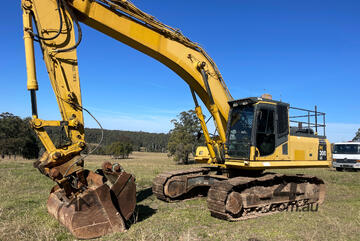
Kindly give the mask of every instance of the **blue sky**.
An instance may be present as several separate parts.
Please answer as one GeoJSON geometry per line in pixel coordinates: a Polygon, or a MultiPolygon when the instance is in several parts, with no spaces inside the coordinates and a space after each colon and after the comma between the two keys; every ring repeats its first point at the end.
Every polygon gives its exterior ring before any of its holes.
{"type": "MultiPolygon", "coordinates": [[[[350,140],[360,125],[359,99],[360,73],[360,1],[270,1],[266,0],[196,1],[158,1],[133,0],[135,5],[168,25],[181,29],[184,34],[192,40],[201,44],[217,64],[233,97],[240,98],[251,96],[259,96],[265,92],[272,94],[274,99],[280,99],[296,107],[313,108],[316,103],[319,110],[327,113],[327,135],[331,142],[350,140]]],[[[107,129],[138,130],[153,132],[168,132],[172,127],[170,122],[180,111],[192,109],[194,105],[187,85],[174,73],[158,62],[82,24],[83,40],[78,49],[79,68],[83,98],[83,103],[107,129]]],[[[0,97],[0,112],[11,112],[22,117],[31,116],[31,111],[29,94],[26,89],[26,77],[20,0],[16,1],[4,1],[0,13],[1,48],[0,69],[0,80],[2,85],[0,97]]],[[[60,119],[58,109],[39,50],[37,47],[37,69],[40,88],[38,95],[39,117],[45,119],[60,119]]],[[[96,127],[96,123],[85,114],[86,127],[96,127]]]]}

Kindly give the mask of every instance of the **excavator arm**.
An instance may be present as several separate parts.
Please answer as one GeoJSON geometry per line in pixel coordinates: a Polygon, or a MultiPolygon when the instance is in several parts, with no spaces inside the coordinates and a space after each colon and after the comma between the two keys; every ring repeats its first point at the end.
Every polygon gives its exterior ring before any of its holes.
{"type": "Polygon", "coordinates": [[[65,50],[71,46],[75,45],[75,36],[73,23],[69,20],[71,17],[68,12],[62,10],[64,7],[61,1],[49,1],[49,5],[42,7],[43,3],[39,4],[42,1],[22,1],[23,12],[24,34],[28,82],[27,87],[31,94],[32,112],[32,126],[36,132],[50,155],[44,167],[44,171],[49,172],[48,167],[61,165],[80,152],[85,147],[83,117],[81,100],[80,85],[78,73],[76,50],[65,50]],[[34,46],[34,40],[40,41],[43,54],[44,61],[46,65],[50,79],[59,107],[62,119],[61,121],[47,121],[38,118],[36,102],[36,91],[38,88],[35,69],[34,46]],[[56,148],[45,130],[46,126],[63,126],[71,143],[61,148],[56,148]],[[38,32],[36,35],[32,25],[35,25],[38,32]]]}

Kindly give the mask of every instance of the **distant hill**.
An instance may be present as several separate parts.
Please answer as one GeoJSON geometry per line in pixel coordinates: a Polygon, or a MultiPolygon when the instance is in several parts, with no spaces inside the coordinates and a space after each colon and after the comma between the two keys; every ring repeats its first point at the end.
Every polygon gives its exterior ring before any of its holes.
{"type": "MultiPolygon", "coordinates": [[[[115,142],[131,143],[134,150],[140,150],[140,147],[145,147],[146,151],[153,152],[165,152],[166,150],[169,137],[169,134],[159,133],[152,133],[139,131],[139,132],[132,131],[110,130],[104,130],[104,138],[101,146],[107,146],[115,142]]],[[[88,143],[98,143],[101,137],[101,129],[93,128],[85,128],[85,141],[88,143]]]]}
{"type": "MultiPolygon", "coordinates": [[[[103,149],[115,142],[131,143],[134,151],[139,151],[141,146],[141,149],[150,152],[166,152],[167,148],[167,144],[169,139],[169,134],[159,133],[153,133],[138,131],[140,132],[133,131],[111,130],[104,129],[104,137],[101,146],[103,149]]],[[[90,147],[100,142],[101,136],[101,129],[95,128],[85,128],[85,140],[90,147]]],[[[46,129],[50,137],[57,146],[61,143],[66,143],[66,139],[65,132],[60,129],[62,128],[54,127],[47,127],[46,129]]]]}
{"type": "MultiPolygon", "coordinates": [[[[0,113],[0,154],[3,158],[6,155],[21,155],[26,158],[37,158],[40,150],[40,154],[45,150],[41,142],[37,137],[29,125],[29,117],[23,119],[8,112],[0,113]]],[[[117,141],[119,148],[124,145],[134,151],[163,152],[167,152],[167,145],[169,138],[169,134],[130,131],[110,130],[104,130],[104,137],[100,147],[95,149],[94,154],[111,154],[111,145],[117,141]]],[[[44,127],[56,147],[66,146],[72,144],[67,137],[63,127],[44,127]]],[[[83,151],[84,153],[94,149],[101,139],[101,129],[89,128],[85,128],[85,140],[88,144],[86,149],[83,151]]]]}

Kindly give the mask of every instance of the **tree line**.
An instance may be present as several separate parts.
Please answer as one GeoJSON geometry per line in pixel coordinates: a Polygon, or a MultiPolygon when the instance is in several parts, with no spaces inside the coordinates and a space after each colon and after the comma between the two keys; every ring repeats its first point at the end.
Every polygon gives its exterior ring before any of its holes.
{"type": "MultiPolygon", "coordinates": [[[[85,154],[91,152],[92,154],[121,156],[126,157],[133,151],[162,152],[167,152],[167,144],[169,136],[168,134],[158,133],[138,132],[132,131],[110,130],[105,129],[103,130],[95,128],[85,128],[85,141],[87,146],[83,153],[85,154]],[[102,141],[100,146],[98,146],[102,135],[103,135],[102,141]],[[118,150],[114,149],[118,148],[118,150]]],[[[59,147],[67,143],[67,139],[64,130],[58,127],[47,127],[47,131],[55,146],[59,147]]]]}
{"type": "Polygon", "coordinates": [[[21,119],[21,118],[10,113],[7,112],[0,114],[0,152],[2,159],[6,155],[10,157],[12,156],[16,159],[16,156],[21,156],[28,159],[38,158],[40,148],[39,147],[37,138],[35,134],[31,129],[29,123],[30,118],[21,119]]]}
{"type": "MultiPolygon", "coordinates": [[[[168,134],[116,130],[103,130],[103,140],[100,146],[98,146],[102,133],[101,129],[91,128],[85,128],[85,139],[87,146],[83,153],[85,154],[89,153],[103,155],[112,155],[118,158],[127,158],[132,151],[167,152],[176,162],[187,164],[189,160],[189,154],[194,154],[197,146],[205,144],[204,139],[200,134],[201,126],[196,114],[193,110],[189,110],[180,113],[177,118],[171,121],[175,128],[170,130],[168,134]]],[[[28,159],[38,158],[40,150],[44,148],[32,129],[29,124],[30,118],[21,118],[5,111],[5,113],[0,114],[0,154],[3,159],[5,155],[12,156],[21,156],[28,159]]],[[[67,138],[63,129],[56,127],[45,127],[55,146],[59,147],[67,143],[67,138]]],[[[360,141],[360,128],[355,135],[353,141],[360,141]]]]}
{"type": "MultiPolygon", "coordinates": [[[[203,139],[198,140],[197,136],[200,129],[200,124],[194,111],[182,112],[178,115],[178,120],[172,120],[174,127],[168,134],[160,133],[155,133],[113,130],[104,130],[93,128],[85,128],[85,140],[87,144],[83,154],[111,155],[118,158],[127,158],[132,151],[167,152],[177,163],[188,163],[190,153],[194,153],[196,146],[203,143],[203,139]],[[98,145],[102,135],[103,135],[102,145],[98,145]]],[[[21,118],[5,111],[5,113],[0,114],[0,153],[3,159],[5,155],[12,157],[20,156],[29,159],[33,159],[38,158],[39,154],[45,150],[41,142],[30,127],[30,118],[21,118]]],[[[60,148],[70,143],[62,127],[45,127],[46,131],[56,147],[60,148]]]]}
{"type": "MultiPolygon", "coordinates": [[[[0,154],[3,159],[5,155],[12,157],[21,156],[28,159],[38,158],[39,152],[44,151],[44,147],[34,132],[30,127],[29,122],[32,118],[25,118],[23,119],[10,113],[6,112],[1,114],[0,115],[0,154]]],[[[112,155],[116,157],[125,158],[133,151],[166,152],[169,135],[162,133],[155,133],[114,130],[105,130],[103,132],[103,140],[100,146],[95,149],[91,154],[108,155],[112,155]]],[[[84,154],[88,153],[96,147],[101,138],[101,129],[89,128],[85,128],[85,141],[88,143],[86,149],[84,150],[84,154]]],[[[46,130],[56,147],[60,147],[69,143],[64,130],[60,127],[45,127],[46,130]]]]}
{"type": "MultiPolygon", "coordinates": [[[[140,131],[136,132],[136,131],[109,130],[108,130],[104,129],[104,136],[102,144],[103,148],[104,147],[108,146],[115,142],[120,142],[125,144],[130,143],[135,151],[144,150],[150,152],[167,152],[167,145],[169,138],[169,134],[161,133],[152,133],[140,131]]],[[[101,130],[96,128],[85,128],[85,141],[88,143],[98,143],[101,137],[101,130]]]]}

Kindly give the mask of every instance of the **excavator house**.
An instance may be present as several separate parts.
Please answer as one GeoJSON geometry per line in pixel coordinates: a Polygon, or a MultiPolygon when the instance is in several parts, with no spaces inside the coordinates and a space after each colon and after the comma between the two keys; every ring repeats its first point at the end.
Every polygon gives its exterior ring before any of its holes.
{"type": "Polygon", "coordinates": [[[321,179],[311,176],[278,174],[264,171],[270,169],[316,167],[329,167],[331,160],[330,144],[325,136],[325,113],[289,107],[289,104],[273,100],[270,95],[235,100],[231,95],[214,61],[200,46],[183,35],[179,30],[164,24],[152,16],[142,11],[127,0],[22,0],[25,52],[27,71],[27,88],[30,92],[32,111],[32,119],[30,124],[45,147],[46,151],[34,165],[41,173],[53,180],[57,184],[52,188],[47,204],[48,212],[61,222],[77,238],[85,239],[98,237],[114,232],[122,232],[130,227],[136,204],[136,192],[135,177],[125,171],[119,164],[103,163],[102,168],[92,171],[83,168],[87,155],[80,154],[87,146],[85,140],[83,110],[90,113],[82,104],[78,68],[77,49],[82,39],[81,22],[116,40],[149,56],[163,64],[180,76],[188,85],[194,101],[196,113],[200,121],[208,153],[201,161],[209,164],[205,167],[159,174],[153,181],[153,192],[158,199],[169,202],[183,200],[199,196],[207,196],[207,205],[212,216],[231,221],[246,219],[267,215],[286,209],[290,205],[303,206],[309,204],[323,202],[325,194],[325,184],[321,179]],[[34,42],[39,43],[49,77],[61,115],[61,120],[42,120],[38,114],[36,92],[39,88],[36,76],[34,42]],[[56,146],[47,133],[47,127],[61,127],[66,135],[68,141],[56,146]],[[209,111],[216,125],[216,134],[210,136],[198,98],[209,111]],[[289,116],[290,109],[305,112],[295,116],[289,116]],[[318,128],[324,128],[323,136],[318,134],[318,128]],[[323,124],[318,124],[318,117],[323,117],[323,124]],[[295,118],[304,118],[308,121],[300,121],[295,118]],[[290,122],[297,124],[297,127],[291,127],[290,122]]]}
{"type": "MultiPolygon", "coordinates": [[[[288,112],[290,108],[288,104],[270,99],[270,95],[265,95],[266,99],[255,97],[231,101],[229,103],[230,107],[229,118],[227,125],[225,148],[221,149],[218,145],[208,147],[210,154],[207,159],[209,164],[215,167],[206,167],[184,171],[176,171],[162,174],[155,178],[154,182],[153,191],[160,200],[171,201],[186,199],[198,195],[207,195],[207,203],[212,216],[231,221],[253,218],[284,210],[290,205],[302,206],[314,203],[322,203],[325,195],[325,186],[323,181],[319,178],[300,175],[291,176],[272,173],[263,173],[265,169],[304,167],[329,167],[329,144],[325,137],[318,135],[310,128],[302,128],[302,123],[317,128],[326,126],[322,124],[294,120],[299,118],[323,116],[326,114],[320,112],[296,108],[296,110],[307,113],[302,115],[289,117],[288,112]],[[298,123],[300,127],[290,127],[290,121],[298,123]],[[213,160],[222,160],[214,164],[213,160]]],[[[203,162],[204,157],[199,161],[203,162]]]]}

